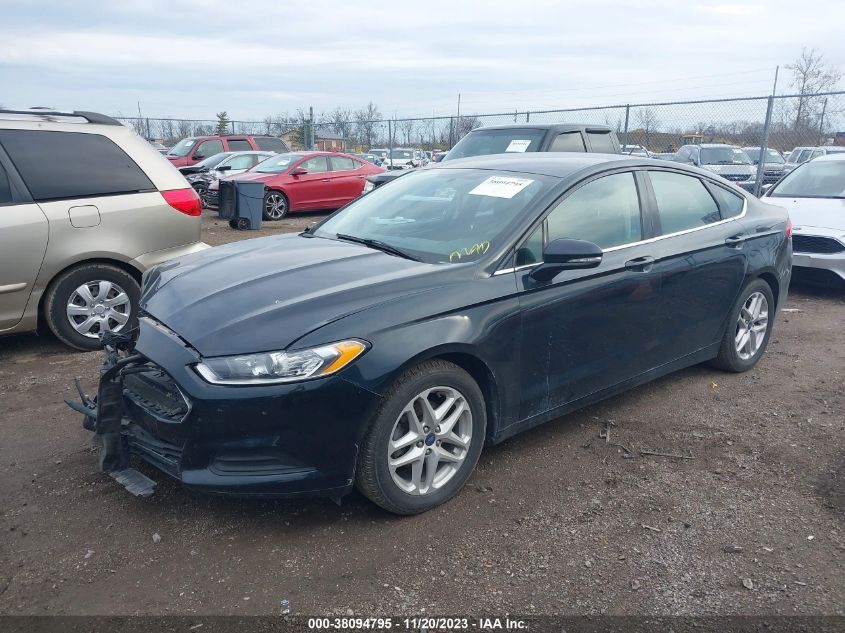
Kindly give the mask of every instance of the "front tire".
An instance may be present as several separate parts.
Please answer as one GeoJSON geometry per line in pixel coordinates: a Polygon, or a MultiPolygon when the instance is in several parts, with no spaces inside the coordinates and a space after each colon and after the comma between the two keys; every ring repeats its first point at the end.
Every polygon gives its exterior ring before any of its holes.
{"type": "Polygon", "coordinates": [[[47,291],[44,306],[44,317],[50,329],[60,341],[76,349],[88,351],[100,348],[99,334],[105,331],[129,331],[137,326],[140,289],[138,282],[124,270],[108,264],[82,264],[63,273],[53,281],[47,291]]]}
{"type": "Polygon", "coordinates": [[[770,285],[761,279],[756,279],[749,282],[743,289],[732,311],[717,357],[712,363],[716,367],[725,371],[738,373],[746,371],[755,366],[765,352],[772,330],[775,304],[770,285]]]}
{"type": "Polygon", "coordinates": [[[484,443],[486,430],[486,409],[483,395],[478,385],[468,373],[456,365],[440,360],[431,360],[412,368],[396,381],[375,413],[360,451],[356,472],[356,486],[362,494],[381,507],[395,514],[410,515],[423,512],[442,504],[459,492],[475,467],[484,443]]]}
{"type": "Polygon", "coordinates": [[[262,216],[265,221],[275,221],[283,219],[287,214],[289,210],[289,202],[284,193],[274,190],[268,190],[264,196],[262,208],[262,216]]]}

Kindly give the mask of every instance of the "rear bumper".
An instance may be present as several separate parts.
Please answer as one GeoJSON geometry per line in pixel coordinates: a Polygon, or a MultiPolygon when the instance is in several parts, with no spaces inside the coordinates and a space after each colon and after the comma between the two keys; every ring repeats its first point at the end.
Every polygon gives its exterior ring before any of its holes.
{"type": "Polygon", "coordinates": [[[370,414],[382,398],[338,376],[293,384],[258,387],[211,386],[198,376],[191,365],[200,358],[171,332],[144,318],[135,350],[163,371],[159,386],[137,385],[144,374],[127,375],[124,387],[124,412],[123,434],[132,453],[187,486],[208,493],[241,496],[283,497],[298,496],[341,496],[351,490],[358,450],[370,414]]]}
{"type": "Polygon", "coordinates": [[[178,258],[210,248],[208,244],[199,241],[171,248],[154,251],[144,254],[134,259],[130,263],[140,270],[145,271],[165,261],[178,258]]]}

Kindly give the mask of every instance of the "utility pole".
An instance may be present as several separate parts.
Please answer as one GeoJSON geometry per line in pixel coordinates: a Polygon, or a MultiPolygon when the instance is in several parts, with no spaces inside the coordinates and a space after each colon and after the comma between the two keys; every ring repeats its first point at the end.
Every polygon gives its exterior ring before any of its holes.
{"type": "Polygon", "coordinates": [[[829,98],[825,97],[823,103],[820,119],[819,128],[819,145],[824,145],[824,121],[828,99],[829,98]]]}

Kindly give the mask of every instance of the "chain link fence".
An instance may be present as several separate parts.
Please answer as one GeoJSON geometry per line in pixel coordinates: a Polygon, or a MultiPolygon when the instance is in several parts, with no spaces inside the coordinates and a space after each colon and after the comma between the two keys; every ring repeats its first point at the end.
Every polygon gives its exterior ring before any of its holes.
{"type": "Polygon", "coordinates": [[[426,150],[448,150],[469,131],[478,127],[511,123],[582,123],[607,125],[615,129],[623,145],[638,145],[654,153],[673,153],[686,142],[721,143],[750,147],[769,147],[786,153],[797,147],[845,143],[845,91],[837,92],[618,105],[488,114],[463,114],[451,116],[365,120],[352,116],[323,120],[301,113],[296,117],[270,116],[260,121],[233,120],[221,123],[215,120],[160,118],[118,117],[144,137],[172,144],[185,137],[215,134],[222,128],[229,134],[257,134],[281,137],[294,150],[305,149],[362,152],[375,148],[410,147],[426,150]]]}

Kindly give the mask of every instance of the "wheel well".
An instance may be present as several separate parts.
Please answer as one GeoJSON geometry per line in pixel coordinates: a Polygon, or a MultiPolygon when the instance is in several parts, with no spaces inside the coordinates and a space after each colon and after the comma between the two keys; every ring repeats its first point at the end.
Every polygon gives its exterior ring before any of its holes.
{"type": "Polygon", "coordinates": [[[779,285],[777,279],[774,274],[766,272],[760,274],[759,278],[765,281],[769,285],[772,292],[773,297],[775,306],[779,305],[778,304],[779,294],[779,285]]]}
{"type": "Polygon", "coordinates": [[[132,276],[140,286],[142,278],[142,273],[136,268],[125,262],[103,258],[98,258],[79,261],[67,266],[55,274],[47,285],[39,300],[38,313],[38,326],[40,327],[43,321],[44,311],[44,303],[50,289],[57,279],[67,271],[80,266],[91,264],[102,264],[111,265],[121,269],[132,276]]]}
{"type": "Polygon", "coordinates": [[[441,354],[435,357],[457,365],[469,373],[479,386],[485,398],[487,421],[486,435],[489,440],[494,436],[498,426],[499,418],[499,397],[495,379],[490,369],[482,360],[470,354],[459,352],[441,354]]]}

